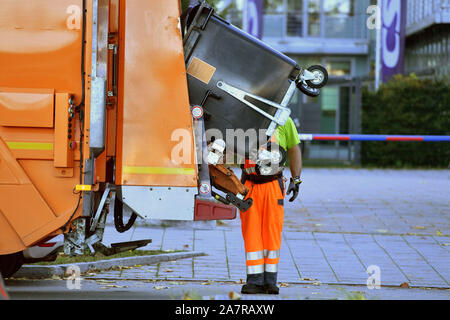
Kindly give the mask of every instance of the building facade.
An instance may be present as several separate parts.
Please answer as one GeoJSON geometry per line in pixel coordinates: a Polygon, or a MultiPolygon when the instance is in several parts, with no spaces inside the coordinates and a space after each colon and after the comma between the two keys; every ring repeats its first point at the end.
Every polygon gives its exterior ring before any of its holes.
{"type": "MultiPolygon", "coordinates": [[[[374,48],[376,31],[367,29],[367,21],[369,17],[367,9],[372,4],[370,0],[265,0],[263,23],[263,35],[262,40],[278,51],[282,52],[298,62],[301,67],[307,67],[317,64],[325,66],[330,73],[330,81],[318,98],[310,98],[298,92],[291,102],[292,117],[301,133],[322,133],[327,134],[344,133],[354,133],[352,107],[352,88],[347,82],[355,77],[367,77],[373,72],[374,48]]],[[[305,159],[323,159],[348,160],[352,158],[352,151],[346,142],[315,142],[306,144],[305,159]]],[[[235,25],[242,26],[242,0],[223,1],[222,8],[233,4],[233,9],[226,11],[226,17],[235,25]]]]}
{"type": "Polygon", "coordinates": [[[414,72],[420,74],[430,75],[448,79],[450,72],[450,58],[449,54],[450,48],[450,0],[408,0],[407,5],[406,41],[405,64],[405,72],[408,73],[414,72]]]}

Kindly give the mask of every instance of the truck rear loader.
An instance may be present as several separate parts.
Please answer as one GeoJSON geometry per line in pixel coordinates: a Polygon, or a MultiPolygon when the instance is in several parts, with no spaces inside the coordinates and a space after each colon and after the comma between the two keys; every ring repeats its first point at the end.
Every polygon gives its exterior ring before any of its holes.
{"type": "MultiPolygon", "coordinates": [[[[226,150],[247,158],[251,149],[259,148],[271,138],[277,126],[284,124],[291,112],[287,106],[296,88],[309,95],[317,96],[327,79],[326,70],[318,66],[306,69],[220,18],[206,2],[201,2],[181,15],[179,0],[2,0],[0,6],[0,271],[6,278],[15,273],[24,261],[23,252],[58,235],[64,234],[64,253],[71,255],[82,254],[85,250],[115,252],[101,244],[107,214],[113,214],[116,230],[123,233],[132,226],[136,218],[197,221],[202,220],[235,219],[237,210],[246,211],[252,204],[246,189],[230,169],[219,162],[226,150]],[[243,147],[230,147],[228,142],[210,134],[212,128],[225,135],[227,129],[263,130],[265,134],[254,141],[245,142],[243,147]]],[[[124,244],[125,249],[146,245],[148,241],[124,244]]]]}

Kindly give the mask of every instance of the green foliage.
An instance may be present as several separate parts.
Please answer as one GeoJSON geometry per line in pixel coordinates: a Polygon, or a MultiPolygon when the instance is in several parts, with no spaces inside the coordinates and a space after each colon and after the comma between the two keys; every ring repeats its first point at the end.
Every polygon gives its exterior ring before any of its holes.
{"type": "MultiPolygon", "coordinates": [[[[450,85],[443,81],[422,80],[413,74],[407,77],[397,76],[391,81],[381,86],[378,92],[364,91],[362,100],[362,123],[363,133],[370,134],[429,135],[450,135],[450,85]]],[[[361,148],[361,160],[363,165],[368,166],[395,167],[447,167],[450,162],[450,143],[446,142],[363,142],[361,148]]]]}

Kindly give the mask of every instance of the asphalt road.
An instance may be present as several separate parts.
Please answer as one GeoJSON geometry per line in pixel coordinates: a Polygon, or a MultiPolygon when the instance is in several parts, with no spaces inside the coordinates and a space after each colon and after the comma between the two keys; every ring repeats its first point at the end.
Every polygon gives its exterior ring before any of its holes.
{"type": "Polygon", "coordinates": [[[172,281],[144,280],[128,280],[98,279],[94,280],[82,279],[80,283],[80,289],[68,289],[68,280],[32,280],[10,279],[5,282],[11,300],[229,300],[233,295],[243,300],[307,300],[311,299],[366,300],[448,300],[450,293],[448,289],[423,289],[385,288],[381,291],[375,289],[371,290],[364,286],[342,286],[320,285],[284,284],[279,296],[263,295],[245,295],[239,297],[241,284],[229,282],[172,281]]]}
{"type": "MultiPolygon", "coordinates": [[[[419,299],[450,300],[450,206],[448,195],[450,188],[450,170],[364,170],[342,169],[306,169],[303,173],[304,183],[299,197],[295,203],[286,203],[279,278],[282,293],[278,296],[244,296],[243,299],[285,299],[294,300],[317,299],[395,299],[410,300],[419,299]],[[368,274],[366,269],[371,266],[379,266],[382,289],[367,289],[368,274]]],[[[152,238],[153,242],[145,250],[192,250],[205,252],[207,256],[121,270],[112,270],[83,276],[80,289],[69,289],[65,280],[43,280],[7,279],[6,285],[12,299],[39,299],[52,300],[75,299],[99,300],[114,299],[152,300],[205,299],[227,299],[230,292],[240,292],[241,279],[245,278],[245,257],[239,219],[226,221],[217,227],[201,223],[165,225],[141,224],[125,233],[119,235],[110,224],[106,228],[104,240],[105,244],[117,242],[152,238]]]]}

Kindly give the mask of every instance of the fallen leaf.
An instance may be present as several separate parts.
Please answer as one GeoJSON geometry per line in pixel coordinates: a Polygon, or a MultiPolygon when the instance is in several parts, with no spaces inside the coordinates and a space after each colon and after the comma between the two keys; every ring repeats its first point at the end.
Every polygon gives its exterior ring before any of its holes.
{"type": "Polygon", "coordinates": [[[316,282],[311,283],[314,285],[319,285],[322,283],[320,281],[316,281],[316,282]]]}
{"type": "Polygon", "coordinates": [[[168,272],[166,273],[175,272],[171,269],[164,269],[163,272],[168,272]]]}
{"type": "Polygon", "coordinates": [[[95,281],[99,284],[103,284],[114,283],[116,282],[111,280],[106,280],[100,279],[102,280],[97,280],[95,281]]]}
{"type": "Polygon", "coordinates": [[[232,300],[240,300],[242,297],[239,293],[232,291],[228,293],[228,297],[232,300]]]}
{"type": "Polygon", "coordinates": [[[152,287],[156,290],[160,290],[167,289],[170,287],[164,286],[156,286],[152,287]]]}
{"type": "Polygon", "coordinates": [[[186,244],[182,247],[187,248],[189,248],[189,246],[190,245],[186,244]]]}
{"type": "Polygon", "coordinates": [[[280,287],[285,288],[286,287],[290,287],[290,284],[288,283],[280,283],[280,287]]]}
{"type": "Polygon", "coordinates": [[[403,283],[399,286],[402,288],[410,288],[409,284],[406,282],[403,283]]]}
{"type": "Polygon", "coordinates": [[[105,286],[107,287],[105,288],[126,288],[129,286],[123,285],[116,285],[110,284],[105,286]]]}
{"type": "Polygon", "coordinates": [[[414,226],[415,229],[421,230],[425,230],[426,228],[427,227],[419,226],[414,226]]]}
{"type": "Polygon", "coordinates": [[[182,282],[172,281],[167,283],[170,285],[184,285],[185,283],[186,282],[182,282]]]}
{"type": "Polygon", "coordinates": [[[443,236],[442,232],[439,230],[437,230],[436,233],[436,235],[440,237],[443,236]]]}
{"type": "Polygon", "coordinates": [[[207,282],[202,282],[201,285],[211,285],[211,281],[205,281],[207,282]]]}
{"type": "Polygon", "coordinates": [[[445,246],[450,246],[450,243],[443,243],[440,245],[445,246]]]}

